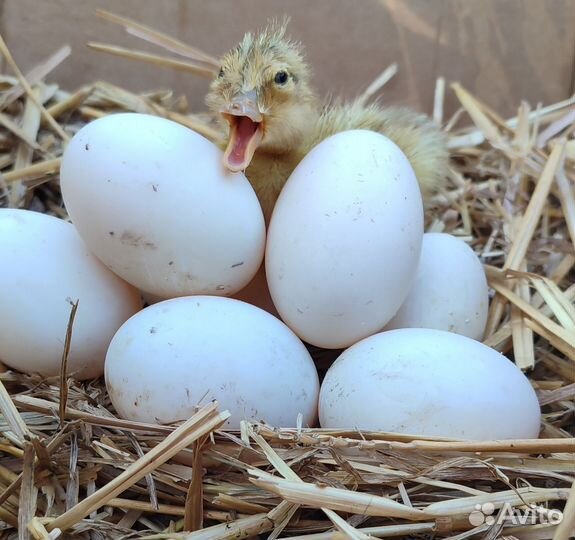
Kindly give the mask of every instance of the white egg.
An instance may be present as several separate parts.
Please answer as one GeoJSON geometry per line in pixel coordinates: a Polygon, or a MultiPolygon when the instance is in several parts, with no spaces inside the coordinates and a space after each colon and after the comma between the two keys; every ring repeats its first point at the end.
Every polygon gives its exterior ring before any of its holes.
{"type": "Polygon", "coordinates": [[[244,175],[227,173],[221,164],[222,152],[213,144],[198,134],[174,122],[150,115],[125,113],[111,115],[92,122],[81,129],[70,142],[63,157],[61,172],[62,194],[69,214],[89,248],[114,272],[143,291],[162,298],[196,294],[230,295],[239,290],[251,280],[261,264],[265,242],[265,226],[262,211],[254,191],[244,175]]]}
{"type": "Polygon", "coordinates": [[[341,355],[327,372],[320,391],[319,410],[321,427],[383,431],[425,436],[480,440],[524,438],[537,438],[540,425],[540,409],[536,395],[526,376],[507,358],[479,342],[463,336],[439,330],[425,329],[402,329],[376,334],[356,344],[341,355]]]}
{"type": "Polygon", "coordinates": [[[303,425],[313,426],[317,419],[318,377],[314,364],[305,346],[281,321],[261,309],[234,299],[205,296],[195,296],[164,301],[144,309],[125,323],[113,338],[108,351],[105,368],[106,384],[113,404],[122,417],[137,421],[165,423],[189,418],[197,406],[217,398],[222,410],[229,410],[232,416],[226,425],[237,428],[242,419],[263,420],[274,426],[297,426],[298,413],[302,415],[303,425]]]}
{"type": "Polygon", "coordinates": [[[24,372],[52,376],[59,374],[67,329],[73,302],[79,301],[74,324],[67,373],[81,379],[96,377],[102,374],[107,347],[118,328],[142,306],[138,291],[116,276],[91,254],[71,224],[57,218],[25,210],[0,209],[0,321],[0,360],[10,367],[24,372]]]}
{"type": "Polygon", "coordinates": [[[421,255],[416,275],[407,298],[385,329],[410,328],[430,328],[449,331],[479,340],[483,337],[487,320],[489,299],[487,281],[482,264],[472,249],[463,241],[449,234],[437,233],[426,233],[423,238],[421,255]]]}
{"type": "Polygon", "coordinates": [[[371,131],[356,130],[339,133],[326,139],[308,153],[292,174],[280,195],[272,215],[268,236],[266,255],[267,280],[274,304],[282,318],[304,341],[325,348],[344,348],[378,331],[391,319],[406,297],[417,267],[423,232],[423,213],[421,196],[416,178],[408,160],[397,146],[383,135],[371,131]]]}

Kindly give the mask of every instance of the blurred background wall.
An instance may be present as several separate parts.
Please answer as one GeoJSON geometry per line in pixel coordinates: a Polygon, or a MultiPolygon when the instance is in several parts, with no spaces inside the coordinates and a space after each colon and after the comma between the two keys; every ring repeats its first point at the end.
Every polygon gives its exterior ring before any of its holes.
{"type": "MultiPolygon", "coordinates": [[[[164,52],[124,33],[122,29],[96,17],[95,10],[100,7],[135,19],[215,55],[220,55],[237,42],[246,31],[260,28],[271,16],[291,15],[290,34],[305,44],[309,61],[313,68],[315,85],[322,93],[352,97],[360,93],[381,71],[394,62],[399,63],[399,72],[386,87],[382,97],[384,101],[411,105],[426,112],[431,112],[436,78],[443,75],[449,81],[459,81],[498,112],[506,116],[514,115],[520,100],[546,104],[566,98],[574,92],[575,42],[575,0],[209,0],[0,0],[0,29],[21,68],[28,70],[66,43],[72,45],[72,54],[48,79],[70,90],[99,79],[136,91],[169,88],[188,97],[192,112],[202,110],[207,81],[195,76],[95,52],[85,47],[88,41],[106,42],[160,53],[164,52]]],[[[453,112],[455,101],[448,92],[446,111],[453,112]]]]}

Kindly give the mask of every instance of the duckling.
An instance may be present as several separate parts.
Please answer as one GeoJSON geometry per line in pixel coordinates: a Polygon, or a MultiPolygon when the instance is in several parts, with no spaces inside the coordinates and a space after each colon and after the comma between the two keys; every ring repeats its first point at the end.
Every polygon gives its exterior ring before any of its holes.
{"type": "Polygon", "coordinates": [[[398,145],[410,161],[419,183],[424,201],[439,189],[447,177],[449,159],[445,136],[429,118],[408,108],[392,107],[384,108],[376,104],[365,105],[360,102],[321,102],[310,85],[310,70],[304,59],[301,45],[285,37],[287,21],[280,23],[274,22],[259,34],[246,34],[238,45],[223,56],[218,76],[212,81],[206,99],[206,104],[228,128],[228,135],[224,145],[223,165],[230,171],[244,171],[259,198],[267,222],[283,186],[296,166],[310,150],[324,139],[340,131],[355,129],[367,129],[382,133],[398,145]]]}

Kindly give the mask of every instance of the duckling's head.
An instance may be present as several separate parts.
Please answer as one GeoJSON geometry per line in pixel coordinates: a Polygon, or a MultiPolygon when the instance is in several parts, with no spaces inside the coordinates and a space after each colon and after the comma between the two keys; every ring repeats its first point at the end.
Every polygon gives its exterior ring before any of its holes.
{"type": "Polygon", "coordinates": [[[206,100],[208,107],[229,123],[229,136],[224,156],[224,165],[231,171],[245,170],[250,163],[256,151],[281,154],[294,149],[300,144],[310,123],[310,114],[314,107],[315,97],[309,85],[309,70],[302,56],[301,46],[285,38],[287,20],[281,24],[273,23],[259,34],[246,34],[240,44],[222,57],[220,74],[211,84],[206,100]]]}

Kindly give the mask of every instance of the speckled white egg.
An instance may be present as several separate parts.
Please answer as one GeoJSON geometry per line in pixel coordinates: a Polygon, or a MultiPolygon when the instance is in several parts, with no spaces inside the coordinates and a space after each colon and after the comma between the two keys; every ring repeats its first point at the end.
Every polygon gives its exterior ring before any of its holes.
{"type": "Polygon", "coordinates": [[[194,294],[230,295],[244,287],[256,273],[263,258],[265,227],[262,211],[254,191],[244,175],[227,173],[221,164],[222,152],[207,139],[185,127],[169,120],[145,114],[122,113],[101,118],[85,126],[73,137],[64,154],[61,169],[61,183],[64,202],[73,222],[90,249],[113,271],[138,288],[157,297],[165,298],[194,294]]]}
{"type": "Polygon", "coordinates": [[[320,426],[327,428],[374,430],[407,434],[473,440],[537,438],[540,425],[540,409],[536,395],[528,380],[518,367],[503,355],[475,340],[445,331],[428,329],[401,329],[380,333],[363,340],[344,352],[329,369],[321,386],[319,402],[320,426]]]}
{"type": "Polygon", "coordinates": [[[96,377],[102,374],[107,347],[118,328],[142,306],[138,291],[123,281],[103,265],[87,248],[72,225],[60,219],[43,214],[24,210],[0,209],[0,360],[10,367],[24,372],[52,376],[59,374],[69,320],[73,302],[79,301],[73,328],[67,373],[79,379],[96,377]]]}
{"type": "Polygon", "coordinates": [[[408,159],[394,143],[381,134],[363,130],[354,130],[339,133],[326,139],[308,153],[292,174],[280,195],[273,212],[269,228],[266,252],[267,279],[274,304],[282,318],[304,341],[325,348],[344,348],[378,331],[391,319],[406,297],[417,268],[423,232],[423,213],[421,196],[416,178],[408,159]]]}
{"type": "Polygon", "coordinates": [[[317,420],[318,377],[314,364],[306,348],[293,332],[278,319],[258,308],[234,299],[206,296],[194,296],[164,301],[146,308],[127,321],[114,336],[107,353],[105,369],[106,384],[113,404],[123,418],[139,421],[163,423],[186,419],[200,406],[216,398],[222,410],[229,410],[232,415],[226,426],[238,427],[241,420],[263,420],[274,426],[296,426],[300,413],[304,426],[313,426],[317,420]]]}
{"type": "Polygon", "coordinates": [[[489,303],[488,286],[483,266],[474,252],[464,241],[449,234],[437,233],[426,233],[423,238],[422,249],[418,269],[407,299],[385,329],[408,328],[431,328],[453,332],[478,340],[482,339],[487,320],[489,303]]]}

